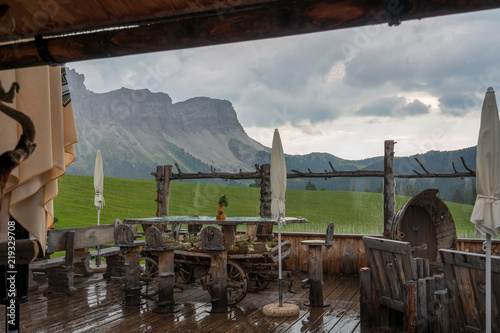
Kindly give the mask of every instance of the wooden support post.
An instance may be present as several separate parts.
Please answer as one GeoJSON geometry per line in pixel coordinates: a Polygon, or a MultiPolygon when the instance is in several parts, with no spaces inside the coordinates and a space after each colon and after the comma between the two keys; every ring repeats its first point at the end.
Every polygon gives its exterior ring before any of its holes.
{"type": "Polygon", "coordinates": [[[157,186],[157,200],[156,198],[157,206],[157,210],[156,215],[157,217],[164,216],[168,216],[169,199],[170,189],[170,176],[172,172],[172,165],[166,165],[162,166],[157,166],[157,170],[154,174],[157,186]]]}
{"type": "Polygon", "coordinates": [[[310,288],[309,293],[309,302],[305,304],[306,306],[317,307],[325,307],[330,305],[328,303],[324,303],[323,298],[323,279],[322,256],[322,250],[323,244],[317,243],[319,244],[307,244],[308,272],[308,276],[310,288]]]}
{"type": "Polygon", "coordinates": [[[140,246],[128,246],[130,247],[123,248],[125,253],[124,253],[126,265],[125,278],[125,300],[124,305],[140,305],[140,293],[141,289],[140,282],[140,275],[139,258],[140,246]]]}
{"type": "MultiPolygon", "coordinates": [[[[261,178],[260,185],[261,189],[260,193],[261,195],[260,202],[260,216],[262,217],[271,218],[271,195],[270,172],[270,164],[263,164],[260,168],[261,174],[261,178]]],[[[257,235],[262,235],[259,240],[267,240],[273,233],[273,229],[272,225],[259,225],[257,231],[257,235]]]]}
{"type": "Polygon", "coordinates": [[[174,268],[174,248],[166,250],[155,252],[159,259],[159,297],[158,308],[152,311],[158,313],[173,313],[180,310],[175,307],[174,296],[175,275],[174,268]]]}
{"type": "Polygon", "coordinates": [[[223,235],[223,246],[227,248],[234,246],[235,242],[235,239],[236,225],[223,225],[221,227],[223,235]]]}
{"type": "Polygon", "coordinates": [[[436,317],[434,323],[433,332],[438,333],[444,333],[451,332],[454,331],[450,329],[450,323],[454,320],[449,318],[449,295],[448,291],[444,290],[437,290],[434,294],[434,307],[433,311],[436,317]]]}
{"type": "Polygon", "coordinates": [[[434,330],[434,322],[436,317],[435,314],[434,309],[435,307],[434,302],[435,302],[434,298],[434,294],[436,290],[436,284],[435,277],[425,277],[426,285],[427,307],[428,320],[429,322],[429,333],[432,333],[434,330]]]}
{"type": "Polygon", "coordinates": [[[430,269],[429,260],[425,258],[414,258],[414,259],[416,262],[417,270],[417,274],[418,278],[424,278],[429,276],[430,274],[430,269]]]}
{"type": "Polygon", "coordinates": [[[229,312],[227,296],[227,251],[223,250],[209,250],[208,253],[211,259],[210,270],[210,274],[211,280],[207,287],[208,287],[210,291],[212,309],[208,312],[213,313],[225,313],[229,312]]]}
{"type": "Polygon", "coordinates": [[[436,290],[443,290],[447,287],[445,287],[445,283],[444,274],[438,274],[440,275],[435,275],[436,290]]]}
{"type": "Polygon", "coordinates": [[[376,294],[372,287],[371,270],[367,267],[363,267],[360,271],[360,320],[361,330],[367,330],[376,327],[376,318],[378,311],[380,307],[376,294]]]}
{"type": "Polygon", "coordinates": [[[384,185],[383,189],[384,193],[384,231],[390,231],[392,223],[395,213],[395,191],[394,168],[394,140],[386,140],[384,150],[384,185]]]}
{"type": "Polygon", "coordinates": [[[404,330],[408,332],[417,332],[417,318],[418,320],[417,313],[418,312],[417,305],[417,282],[413,281],[409,281],[405,283],[404,288],[405,307],[404,311],[405,313],[403,325],[404,330]]]}
{"type": "Polygon", "coordinates": [[[427,307],[426,280],[423,278],[419,278],[417,281],[417,332],[428,332],[428,320],[427,311],[428,305],[427,307]]]}
{"type": "MultiPolygon", "coordinates": [[[[151,173],[155,177],[157,188],[157,199],[155,200],[157,205],[156,217],[164,216],[168,216],[169,203],[170,187],[170,183],[171,181],[170,176],[172,172],[172,165],[165,165],[163,166],[157,166],[157,171],[151,173]]],[[[149,225],[143,225],[143,231],[145,231],[149,225]]]]}

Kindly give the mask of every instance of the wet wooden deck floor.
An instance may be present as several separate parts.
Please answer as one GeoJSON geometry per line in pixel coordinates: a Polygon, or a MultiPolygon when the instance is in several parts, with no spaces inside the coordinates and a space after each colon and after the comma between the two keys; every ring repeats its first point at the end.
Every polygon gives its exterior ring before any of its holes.
{"type": "MultiPolygon", "coordinates": [[[[156,306],[156,300],[149,299],[139,306],[127,306],[120,304],[124,298],[123,282],[114,279],[110,280],[103,279],[101,273],[89,278],[75,277],[75,281],[78,291],[75,296],[55,295],[45,295],[40,292],[32,292],[27,303],[21,304],[21,332],[184,332],[225,332],[360,332],[359,315],[359,276],[326,276],[324,283],[324,298],[331,305],[323,308],[311,308],[304,305],[308,300],[308,289],[302,289],[299,282],[305,275],[294,275],[293,293],[288,291],[288,282],[284,286],[283,301],[299,305],[300,309],[299,316],[284,318],[273,318],[264,315],[261,310],[264,305],[278,302],[278,288],[276,283],[270,284],[267,289],[256,293],[250,293],[239,303],[232,307],[230,312],[225,314],[212,314],[207,312],[210,308],[210,295],[197,284],[190,284],[187,289],[180,293],[175,293],[175,300],[181,311],[173,314],[156,314],[152,311],[156,306]]],[[[5,327],[5,307],[2,307],[1,329],[5,327]]]]}

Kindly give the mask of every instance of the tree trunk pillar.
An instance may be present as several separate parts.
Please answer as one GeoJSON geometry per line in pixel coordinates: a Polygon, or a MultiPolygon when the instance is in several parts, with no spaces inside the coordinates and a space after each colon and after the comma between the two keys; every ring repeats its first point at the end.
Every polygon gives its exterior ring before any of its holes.
{"type": "Polygon", "coordinates": [[[392,140],[386,140],[384,150],[384,184],[383,188],[384,194],[384,231],[390,231],[394,217],[395,213],[395,189],[394,166],[394,146],[395,142],[392,140]]]}
{"type": "MultiPolygon", "coordinates": [[[[261,174],[261,178],[260,185],[261,189],[260,194],[261,194],[260,213],[260,217],[271,218],[271,194],[270,171],[270,164],[263,164],[260,168],[261,174]]],[[[259,225],[257,231],[257,236],[259,241],[264,241],[272,238],[273,230],[273,225],[259,225]]]]}
{"type": "MultiPolygon", "coordinates": [[[[169,203],[170,185],[170,176],[172,172],[172,165],[165,165],[163,166],[157,166],[157,171],[151,173],[155,178],[156,183],[157,187],[157,199],[155,200],[157,205],[156,217],[164,216],[168,216],[169,203]]],[[[143,225],[143,232],[151,225],[143,225]]]]}

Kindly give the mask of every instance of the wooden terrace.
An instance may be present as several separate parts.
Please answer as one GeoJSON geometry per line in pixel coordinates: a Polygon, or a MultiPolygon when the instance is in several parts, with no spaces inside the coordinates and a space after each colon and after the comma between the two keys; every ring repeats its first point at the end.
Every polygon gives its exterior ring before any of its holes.
{"type": "MultiPolygon", "coordinates": [[[[261,310],[265,305],[278,302],[278,283],[272,283],[265,289],[256,293],[249,292],[241,302],[231,307],[231,311],[223,314],[209,313],[211,305],[209,292],[196,283],[188,284],[184,291],[176,290],[174,298],[179,311],[173,314],[157,314],[152,311],[158,306],[158,296],[150,299],[143,298],[140,306],[124,306],[124,281],[116,278],[105,279],[100,268],[92,277],[75,276],[74,280],[77,291],[72,297],[62,294],[44,294],[47,284],[46,274],[35,273],[35,281],[39,283],[39,290],[30,292],[28,302],[21,304],[21,332],[234,332],[361,332],[360,313],[360,268],[367,265],[366,255],[361,235],[335,235],[332,249],[323,256],[324,277],[323,296],[326,307],[307,307],[309,290],[301,287],[301,281],[307,277],[305,249],[301,248],[300,241],[317,238],[325,235],[285,233],[283,237],[291,242],[293,251],[285,262],[284,269],[292,272],[292,280],[286,278],[283,288],[283,301],[299,305],[300,311],[298,316],[283,318],[266,317],[261,310]]],[[[459,240],[457,246],[459,250],[467,252],[479,252],[482,240],[459,240]]],[[[0,316],[0,327],[5,327],[5,316],[0,316]]],[[[500,244],[495,243],[495,248],[500,250],[500,244]]]]}
{"type": "MultiPolygon", "coordinates": [[[[284,284],[283,300],[297,305],[301,308],[299,316],[287,318],[275,318],[264,316],[261,310],[264,305],[278,302],[278,283],[271,283],[265,290],[255,293],[250,293],[239,303],[231,307],[231,312],[224,314],[214,314],[206,312],[210,309],[210,295],[197,283],[189,284],[186,290],[175,293],[175,300],[180,310],[173,314],[157,314],[152,312],[157,306],[157,299],[144,299],[140,306],[128,306],[121,304],[124,299],[123,282],[117,279],[104,279],[102,273],[97,273],[90,277],[75,276],[75,284],[77,291],[74,296],[58,295],[44,295],[42,291],[47,285],[45,275],[38,275],[36,280],[41,284],[39,290],[30,294],[28,302],[21,305],[21,332],[183,332],[360,332],[359,305],[359,278],[355,276],[326,275],[324,281],[324,299],[331,305],[323,308],[306,307],[304,304],[308,302],[308,289],[301,289],[300,281],[307,276],[303,273],[293,273],[292,292],[288,291],[289,283],[284,284]]],[[[5,327],[4,316],[1,316],[0,327],[5,327]]]]}

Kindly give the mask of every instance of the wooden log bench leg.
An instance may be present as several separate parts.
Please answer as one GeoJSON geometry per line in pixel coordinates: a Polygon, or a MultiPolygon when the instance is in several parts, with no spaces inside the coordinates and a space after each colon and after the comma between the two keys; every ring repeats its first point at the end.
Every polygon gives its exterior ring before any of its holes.
{"type": "Polygon", "coordinates": [[[211,303],[212,307],[209,313],[225,313],[229,312],[227,296],[227,250],[209,250],[208,253],[210,255],[211,263],[210,272],[211,282],[208,286],[211,296],[211,303]]]}
{"type": "Polygon", "coordinates": [[[103,276],[105,277],[103,278],[123,278],[125,275],[126,268],[126,264],[124,256],[121,254],[117,254],[119,255],[115,255],[106,257],[106,271],[103,276]]]}
{"type": "Polygon", "coordinates": [[[323,279],[322,256],[322,250],[323,244],[308,244],[307,252],[308,264],[308,276],[310,288],[309,295],[309,302],[305,304],[306,306],[317,307],[325,307],[330,305],[329,303],[325,303],[323,299],[323,279]]]}
{"type": "Polygon", "coordinates": [[[74,252],[74,258],[82,260],[83,261],[75,262],[74,265],[74,273],[88,277],[93,275],[94,271],[90,268],[90,262],[88,254],[88,249],[82,249],[84,248],[80,249],[75,249],[74,252]]]}
{"type": "Polygon", "coordinates": [[[380,307],[375,290],[372,287],[371,270],[367,267],[365,267],[360,269],[360,320],[361,330],[367,330],[372,328],[377,327],[377,315],[380,307]]]}
{"type": "Polygon", "coordinates": [[[214,313],[229,313],[227,289],[227,249],[223,244],[226,242],[234,242],[234,229],[231,225],[224,228],[226,232],[226,238],[223,242],[223,232],[214,226],[208,226],[203,229],[201,233],[202,243],[202,249],[207,249],[211,260],[210,267],[210,278],[207,282],[207,288],[211,296],[211,301],[212,309],[207,312],[214,313]]]}
{"type": "Polygon", "coordinates": [[[140,280],[139,254],[140,250],[140,246],[131,246],[123,248],[124,253],[126,265],[125,276],[125,298],[124,305],[128,305],[132,306],[136,305],[140,305],[140,293],[141,289],[140,280]]]}
{"type": "Polygon", "coordinates": [[[59,266],[61,267],[48,268],[46,272],[48,280],[48,287],[45,293],[52,294],[66,294],[69,296],[75,295],[77,290],[74,286],[74,275],[73,266],[59,266]]]}
{"type": "Polygon", "coordinates": [[[155,253],[159,259],[159,270],[158,274],[159,282],[159,297],[158,308],[153,310],[153,312],[158,313],[174,313],[180,310],[175,306],[174,295],[175,276],[174,265],[174,249],[170,250],[167,250],[155,253]]]}

